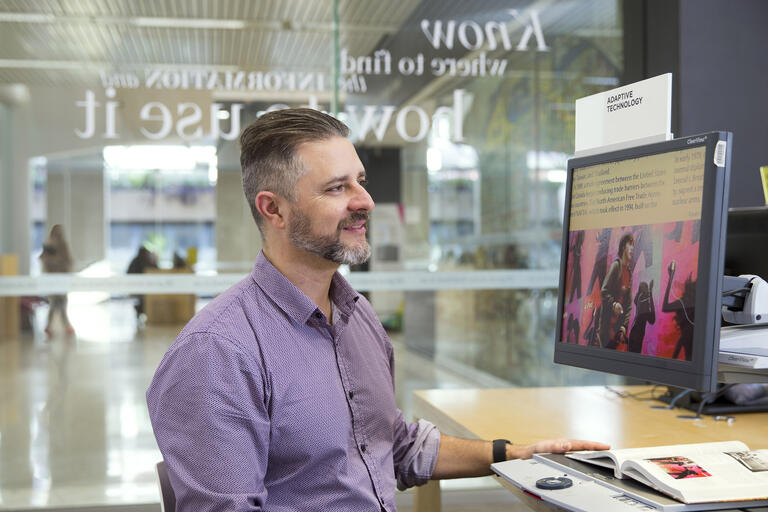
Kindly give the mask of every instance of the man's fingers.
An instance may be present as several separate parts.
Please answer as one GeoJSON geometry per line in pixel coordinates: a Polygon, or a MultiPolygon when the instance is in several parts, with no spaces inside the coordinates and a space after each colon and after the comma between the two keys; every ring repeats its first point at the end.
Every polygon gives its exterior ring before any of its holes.
{"type": "Polygon", "coordinates": [[[556,443],[555,448],[559,451],[570,451],[593,450],[597,451],[600,450],[606,450],[610,449],[610,445],[604,443],[588,441],[570,440],[563,440],[556,443]]]}
{"type": "Polygon", "coordinates": [[[592,450],[605,450],[610,449],[610,445],[604,443],[598,442],[580,440],[562,439],[554,439],[537,443],[533,445],[529,445],[529,454],[520,458],[529,458],[534,453],[562,453],[575,451],[592,450]]]}
{"type": "Polygon", "coordinates": [[[572,451],[589,450],[606,450],[610,449],[610,445],[603,443],[599,442],[585,441],[577,441],[572,443],[573,446],[572,451]]]}

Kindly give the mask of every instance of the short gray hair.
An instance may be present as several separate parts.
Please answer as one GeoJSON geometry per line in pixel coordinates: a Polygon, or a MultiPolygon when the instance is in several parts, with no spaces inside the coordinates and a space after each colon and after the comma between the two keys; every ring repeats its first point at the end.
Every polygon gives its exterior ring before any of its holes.
{"type": "Polygon", "coordinates": [[[309,108],[294,108],[269,112],[261,116],[244,130],[240,137],[242,181],[245,196],[257,225],[262,233],[264,220],[255,205],[255,199],[258,193],[264,190],[272,192],[292,201],[297,181],[304,171],[302,164],[295,151],[302,143],[326,140],[335,137],[348,137],[349,130],[346,125],[328,114],[309,108]]]}

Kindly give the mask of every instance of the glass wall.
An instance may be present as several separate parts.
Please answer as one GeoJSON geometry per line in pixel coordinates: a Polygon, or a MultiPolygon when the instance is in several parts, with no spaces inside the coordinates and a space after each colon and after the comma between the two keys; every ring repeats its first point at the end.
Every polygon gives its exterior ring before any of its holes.
{"type": "MultiPolygon", "coordinates": [[[[353,284],[367,294],[398,348],[489,385],[564,385],[615,382],[617,378],[552,364],[566,160],[574,148],[574,99],[618,86],[623,67],[620,1],[616,0],[406,0],[398,2],[325,0],[103,2],[66,0],[29,3],[0,0],[0,252],[16,262],[0,271],[22,276],[0,285],[0,301],[12,301],[27,314],[44,315],[46,304],[34,298],[70,291],[69,312],[80,341],[141,342],[143,320],[151,324],[168,304],[154,295],[193,293],[198,306],[249,271],[261,241],[242,192],[237,138],[242,129],[267,110],[306,105],[332,113],[347,123],[368,175],[375,204],[369,234],[374,254],[366,266],[344,270],[353,284]],[[73,258],[70,277],[47,281],[39,258],[48,232],[54,224],[62,224],[73,258]],[[141,280],[127,280],[126,271],[142,246],[152,253],[158,269],[141,280]],[[133,304],[145,306],[145,318],[133,319],[133,304]],[[128,320],[117,302],[130,301],[128,320]]],[[[9,366],[25,360],[7,347],[14,341],[43,344],[42,318],[0,333],[0,350],[9,366]]],[[[147,430],[145,412],[123,410],[114,413],[133,417],[139,431],[147,430]]],[[[186,316],[180,313],[163,334],[170,344],[186,316]]],[[[15,480],[0,468],[4,485],[15,480]]],[[[137,360],[157,362],[145,353],[137,360]]]]}
{"type": "Polygon", "coordinates": [[[553,366],[551,359],[556,300],[556,270],[559,266],[566,161],[574,146],[574,99],[617,86],[622,67],[621,23],[617,2],[504,2],[422,2],[401,10],[381,6],[380,23],[361,28],[361,10],[340,4],[338,61],[339,85],[339,115],[352,126],[354,136],[367,155],[376,155],[367,148],[388,148],[387,165],[399,164],[399,179],[377,168],[374,156],[369,164],[374,194],[384,181],[398,181],[399,192],[378,200],[379,209],[392,208],[383,220],[374,212],[372,239],[374,248],[388,249],[375,251],[369,270],[448,273],[513,269],[519,272],[498,275],[502,290],[458,289],[446,280],[433,289],[395,293],[372,290],[372,301],[385,319],[402,310],[405,345],[447,364],[474,369],[516,385],[545,385],[604,382],[604,376],[553,366]],[[521,281],[529,270],[554,270],[533,290],[521,281]]]}

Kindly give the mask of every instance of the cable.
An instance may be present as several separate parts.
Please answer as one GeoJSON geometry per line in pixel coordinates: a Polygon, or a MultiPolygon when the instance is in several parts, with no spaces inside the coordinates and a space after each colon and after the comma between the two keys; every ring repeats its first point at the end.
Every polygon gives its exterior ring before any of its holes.
{"type": "Polygon", "coordinates": [[[675,405],[679,399],[692,392],[692,390],[690,389],[685,389],[677,395],[671,400],[668,408],[670,409],[674,409],[675,405]]]}
{"type": "Polygon", "coordinates": [[[631,393],[626,391],[618,390],[607,385],[605,385],[604,388],[622,398],[629,398],[637,400],[656,400],[658,397],[654,395],[658,388],[664,386],[655,385],[650,389],[645,390],[634,393],[631,393]],[[642,396],[644,395],[649,395],[646,397],[642,396]]]}
{"type": "Polygon", "coordinates": [[[686,319],[691,325],[695,325],[694,322],[688,317],[686,309],[685,304],[680,298],[675,302],[680,302],[682,307],[682,310],[684,314],[686,319]]]}

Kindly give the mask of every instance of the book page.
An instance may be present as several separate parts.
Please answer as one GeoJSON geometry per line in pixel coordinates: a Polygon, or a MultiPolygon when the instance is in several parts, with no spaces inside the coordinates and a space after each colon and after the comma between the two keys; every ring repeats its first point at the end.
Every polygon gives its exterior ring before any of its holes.
{"type": "Polygon", "coordinates": [[[657,484],[652,486],[688,503],[728,501],[760,499],[768,499],[768,450],[735,450],[737,451],[705,452],[683,455],[679,452],[670,452],[660,457],[654,456],[626,461],[625,472],[631,476],[635,469],[643,474],[645,483],[657,484]]]}
{"type": "Polygon", "coordinates": [[[729,441],[727,442],[715,442],[638,448],[618,449],[603,451],[580,451],[567,454],[568,457],[585,462],[596,464],[605,467],[616,468],[616,478],[628,478],[623,474],[622,467],[627,460],[667,456],[671,454],[692,456],[709,451],[723,452],[728,451],[748,451],[748,447],[744,443],[737,441],[729,441]],[[608,460],[613,460],[616,464],[608,464],[608,460]]]}
{"type": "Polygon", "coordinates": [[[567,453],[566,456],[573,459],[603,467],[616,470],[617,474],[616,475],[618,478],[618,468],[621,464],[617,462],[615,455],[607,451],[601,451],[599,452],[577,452],[567,453]]]}

